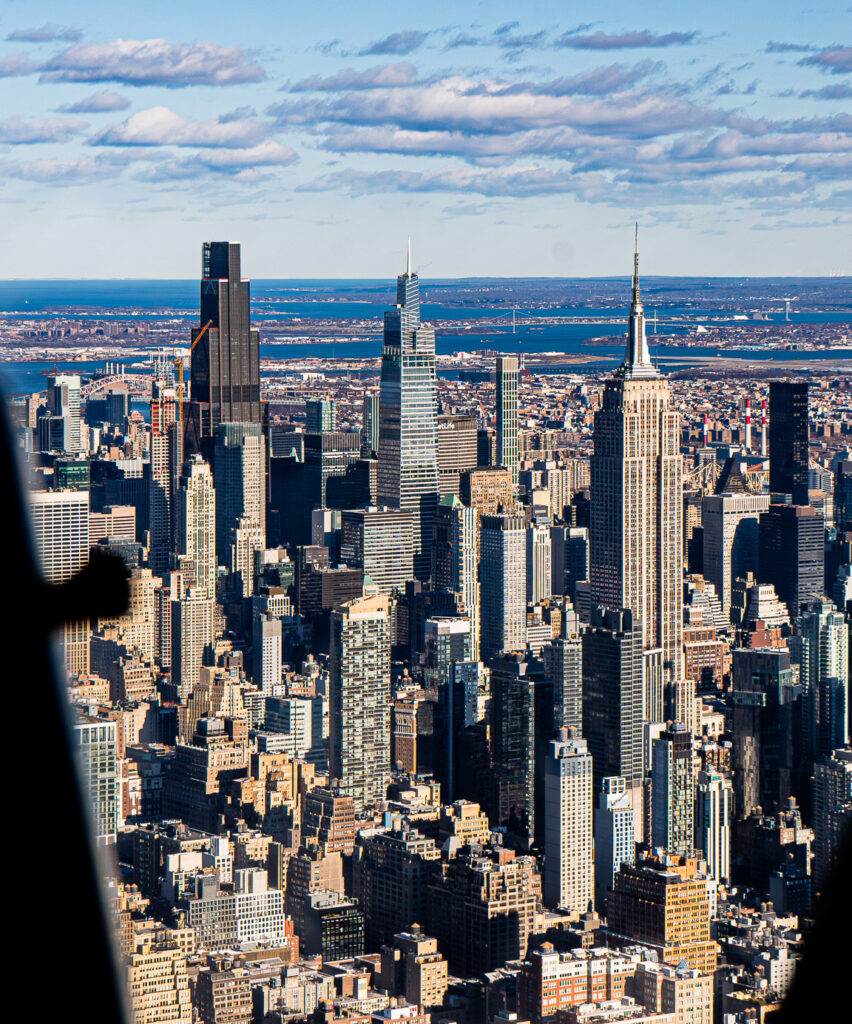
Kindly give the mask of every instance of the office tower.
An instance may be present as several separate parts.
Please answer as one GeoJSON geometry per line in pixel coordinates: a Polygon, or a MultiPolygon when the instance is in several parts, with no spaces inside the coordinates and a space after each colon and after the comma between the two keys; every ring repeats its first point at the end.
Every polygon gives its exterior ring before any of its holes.
{"type": "Polygon", "coordinates": [[[834,490],[833,488],[835,522],[838,532],[844,532],[852,530],[852,461],[842,460],[837,463],[834,473],[834,490]]]}
{"type": "Polygon", "coordinates": [[[552,741],[544,767],[544,847],[543,898],[547,905],[564,909],[577,916],[589,910],[594,898],[594,875],[592,797],[592,759],[585,740],[566,729],[562,729],[558,739],[552,741]]]}
{"type": "Polygon", "coordinates": [[[672,855],[687,855],[694,850],[694,785],[692,747],[692,735],[681,722],[673,722],[651,743],[651,825],[650,844],[652,848],[662,847],[672,855]]]}
{"type": "Polygon", "coordinates": [[[528,604],[537,604],[549,602],[552,596],[551,575],[551,549],[549,524],[532,523],[526,528],[526,599],[528,604]]]}
{"type": "Polygon", "coordinates": [[[452,494],[459,497],[461,474],[477,467],[477,422],[475,416],[454,416],[444,415],[437,418],[437,448],[439,491],[442,498],[452,494]]]}
{"type": "Polygon", "coordinates": [[[708,876],[723,884],[729,884],[731,880],[731,840],[734,815],[732,783],[730,779],[715,771],[700,771],[697,776],[695,795],[695,848],[702,852],[707,865],[708,876]]]}
{"type": "Polygon", "coordinates": [[[636,815],[637,842],[643,837],[641,808],[645,761],[643,753],[644,697],[642,635],[641,628],[629,610],[618,609],[592,608],[591,627],[582,634],[583,733],[593,757],[595,790],[600,791],[603,779],[610,776],[623,776],[636,815]]]}
{"type": "Polygon", "coordinates": [[[620,367],[605,386],[601,406],[594,418],[594,453],[591,459],[591,487],[590,572],[592,604],[616,608],[629,608],[643,632],[645,650],[661,649],[665,683],[677,685],[682,675],[682,571],[683,567],[682,516],[682,469],[679,415],[670,409],[670,390],[649,357],[639,285],[638,256],[635,252],[632,302],[630,309],[626,354],[620,367]]]}
{"type": "Polygon", "coordinates": [[[92,834],[98,846],[115,844],[120,815],[120,802],[118,780],[116,722],[103,720],[82,714],[73,727],[75,746],[79,749],[78,760],[83,796],[88,799],[91,815],[92,834]]]}
{"type": "Polygon", "coordinates": [[[348,510],[341,512],[341,536],[340,553],[341,561],[347,565],[361,570],[383,594],[390,595],[395,591],[404,592],[406,583],[414,577],[414,562],[417,541],[415,537],[416,517],[411,510],[367,507],[359,509],[348,510]]]}
{"type": "Polygon", "coordinates": [[[214,637],[214,612],[215,602],[202,588],[190,585],[182,596],[171,601],[171,677],[179,700],[185,700],[197,685],[205,651],[212,644],[214,637]]]}
{"type": "Polygon", "coordinates": [[[808,415],[808,382],[772,381],[770,385],[769,412],[769,450],[770,464],[769,489],[771,493],[790,494],[794,505],[808,505],[809,436],[808,415]]]}
{"type": "MultiPolygon", "coordinates": [[[[43,579],[49,583],[65,583],[85,566],[89,558],[89,491],[32,491],[29,495],[30,513],[35,549],[43,579]]],[[[86,674],[89,670],[89,620],[77,620],[64,624],[62,643],[65,668],[71,674],[86,674]]]]}
{"type": "Polygon", "coordinates": [[[257,524],[265,541],[266,525],[266,495],[265,491],[266,457],[266,444],[260,423],[248,423],[222,422],[214,430],[214,448],[213,479],[216,495],[216,551],[221,562],[226,563],[232,532],[241,516],[247,516],[257,524]]]}
{"type": "Polygon", "coordinates": [[[424,688],[435,693],[437,698],[433,712],[433,761],[435,778],[441,783],[442,800],[449,804],[458,797],[458,781],[465,769],[463,761],[463,734],[465,726],[465,697],[463,680],[455,677],[455,664],[470,661],[470,621],[465,617],[440,616],[427,619],[425,623],[425,650],[423,668],[424,688]]]}
{"type": "Polygon", "coordinates": [[[619,775],[602,778],[597,805],[594,810],[595,890],[595,904],[599,912],[604,914],[607,899],[612,888],[615,875],[623,864],[633,864],[635,860],[635,839],[634,814],[625,779],[619,775]]]}
{"type": "Polygon", "coordinates": [[[352,600],[332,612],[332,634],[330,664],[329,701],[330,779],[336,780],[343,794],[353,796],[356,814],[384,799],[390,775],[390,629],[388,598],[382,595],[352,600]]]}
{"type": "Polygon", "coordinates": [[[307,433],[318,433],[335,431],[337,427],[337,414],[335,401],[327,399],[317,399],[305,401],[305,410],[306,416],[305,429],[307,433]]]}
{"type": "Polygon", "coordinates": [[[759,555],[759,582],[773,584],[778,597],[787,605],[791,620],[795,619],[804,603],[822,598],[824,586],[825,527],[823,518],[809,505],[772,505],[760,518],[759,555]]]}
{"type": "Polygon", "coordinates": [[[380,397],[378,393],[370,392],[365,392],[362,401],[362,417],[361,440],[362,452],[363,450],[369,458],[378,452],[380,416],[380,397]]]}
{"type": "Polygon", "coordinates": [[[736,813],[739,818],[747,818],[755,807],[761,807],[766,814],[775,814],[782,810],[795,790],[795,776],[798,757],[798,737],[801,727],[801,689],[791,664],[790,652],[784,648],[734,649],[732,662],[733,738],[733,773],[736,813]]]}
{"type": "Polygon", "coordinates": [[[526,645],[526,553],[524,516],[520,514],[499,513],[494,515],[484,515],[481,519],[480,554],[481,650],[483,661],[505,652],[523,650],[526,645]]]}
{"type": "Polygon", "coordinates": [[[244,597],[250,597],[254,592],[255,588],[256,566],[259,556],[265,548],[265,539],[262,528],[253,517],[242,515],[236,521],[230,532],[228,548],[229,554],[230,582],[232,593],[244,597]]]}
{"type": "Polygon", "coordinates": [[[494,657],[489,663],[491,674],[491,743],[493,768],[489,784],[493,787],[490,799],[489,818],[493,825],[504,825],[526,849],[533,845],[539,852],[544,848],[545,828],[544,797],[544,767],[550,743],[556,733],[552,682],[545,677],[543,663],[531,655],[508,654],[501,658],[494,657]]]}
{"type": "Polygon", "coordinates": [[[703,553],[702,565],[704,578],[713,584],[727,618],[730,614],[732,582],[739,578],[745,578],[748,572],[757,574],[759,562],[759,531],[760,515],[769,509],[769,494],[725,493],[704,496],[702,503],[703,553]]]}
{"type": "Polygon", "coordinates": [[[510,471],[497,467],[482,467],[463,473],[461,477],[460,496],[465,505],[476,508],[480,515],[493,514],[515,508],[516,500],[513,491],[510,471]]]}
{"type": "Polygon", "coordinates": [[[519,465],[518,406],[519,363],[517,356],[498,356],[496,362],[496,409],[497,431],[497,457],[499,466],[510,471],[513,488],[517,489],[519,465]]]}
{"type": "Polygon", "coordinates": [[[649,946],[657,951],[660,961],[670,964],[686,963],[689,968],[712,974],[716,968],[718,947],[712,939],[710,930],[713,905],[710,882],[702,872],[703,863],[696,857],[664,855],[645,858],[634,865],[623,864],[616,874],[612,893],[607,903],[607,924],[610,932],[631,938],[635,943],[649,946]]]}
{"type": "Polygon", "coordinates": [[[280,617],[256,609],[252,622],[252,681],[265,693],[273,693],[273,687],[280,684],[282,663],[282,625],[280,617]]]}
{"type": "Polygon", "coordinates": [[[82,442],[81,425],[81,380],[79,375],[69,374],[53,374],[47,377],[47,400],[44,414],[39,418],[40,450],[78,453],[85,450],[82,442]]]}
{"type": "Polygon", "coordinates": [[[258,332],[250,329],[250,283],[241,277],[239,242],[205,242],[202,246],[202,277],[200,285],[200,309],[199,326],[191,331],[191,416],[197,444],[210,439],[219,423],[261,423],[261,415],[258,332]]]}
{"type": "Polygon", "coordinates": [[[562,635],[543,647],[541,653],[546,675],[553,682],[556,728],[572,728],[579,736],[583,727],[583,679],[582,672],[583,648],[576,617],[568,608],[563,608],[562,635]]]}
{"type": "Polygon", "coordinates": [[[816,763],[813,776],[812,793],[814,836],[814,875],[817,886],[822,886],[839,861],[845,831],[852,827],[852,749],[840,748],[816,763]]]}
{"type": "Polygon", "coordinates": [[[456,595],[459,603],[459,610],[467,616],[470,622],[471,650],[470,658],[478,662],[480,653],[480,596],[479,569],[479,541],[478,518],[476,509],[465,506],[455,495],[449,495],[440,501],[436,511],[434,527],[432,584],[435,589],[447,591],[456,595]]]}
{"type": "Polygon", "coordinates": [[[184,463],[176,499],[177,506],[175,548],[178,555],[186,556],[187,563],[194,575],[194,584],[206,599],[214,599],[216,594],[217,557],[216,544],[216,497],[213,480],[209,465],[198,455],[193,455],[184,463]]]}
{"type": "Polygon", "coordinates": [[[589,579],[589,537],[587,528],[555,525],[550,527],[552,571],[552,589],[554,594],[566,595],[574,603],[577,582],[589,579]]]}
{"type": "Polygon", "coordinates": [[[412,270],[410,248],[406,272],[397,278],[397,305],[385,312],[381,372],[378,465],[378,500],[383,505],[412,512],[414,516],[415,553],[414,572],[417,579],[428,579],[431,568],[431,549],[433,520],[438,498],[436,369],[434,331],[420,323],[419,278],[412,270]]]}
{"type": "Polygon", "coordinates": [[[844,617],[827,598],[819,598],[797,619],[797,634],[788,640],[793,661],[799,665],[800,681],[803,691],[803,709],[807,755],[811,758],[829,756],[837,748],[849,743],[849,626],[844,617]]]}

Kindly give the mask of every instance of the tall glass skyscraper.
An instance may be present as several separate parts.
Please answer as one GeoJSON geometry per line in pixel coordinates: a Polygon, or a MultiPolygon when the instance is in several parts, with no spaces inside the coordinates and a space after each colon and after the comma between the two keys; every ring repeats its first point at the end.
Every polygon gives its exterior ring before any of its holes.
{"type": "Polygon", "coordinates": [[[200,324],[191,333],[192,341],[200,340],[192,352],[191,367],[192,422],[196,435],[190,449],[212,435],[217,425],[223,422],[260,423],[261,417],[258,332],[250,329],[250,284],[241,277],[239,242],[204,242],[202,248],[202,277],[200,289],[200,324]]]}
{"type": "Polygon", "coordinates": [[[414,570],[416,578],[428,580],[431,570],[431,551],[433,522],[438,500],[436,367],[434,330],[421,324],[420,311],[419,278],[411,269],[410,246],[406,272],[397,278],[397,305],[385,312],[381,371],[378,464],[378,502],[383,505],[415,512],[415,549],[414,570]]]}

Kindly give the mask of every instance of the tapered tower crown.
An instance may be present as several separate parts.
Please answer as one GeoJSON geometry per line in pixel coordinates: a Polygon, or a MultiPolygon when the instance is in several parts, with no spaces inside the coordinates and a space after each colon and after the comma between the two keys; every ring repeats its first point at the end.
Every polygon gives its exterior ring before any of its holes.
{"type": "Polygon", "coordinates": [[[627,343],[624,361],[622,365],[625,374],[634,377],[658,376],[658,371],[651,361],[646,337],[644,311],[640,294],[638,240],[638,226],[637,224],[634,248],[634,264],[631,305],[629,314],[627,343]]]}

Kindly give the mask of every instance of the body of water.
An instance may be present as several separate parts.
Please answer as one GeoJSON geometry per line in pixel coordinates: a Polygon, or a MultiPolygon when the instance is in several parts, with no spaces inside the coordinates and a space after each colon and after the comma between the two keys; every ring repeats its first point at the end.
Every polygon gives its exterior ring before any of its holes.
{"type": "MultiPolygon", "coordinates": [[[[497,328],[485,325],[481,331],[474,327],[479,319],[511,315],[511,307],[474,308],[426,304],[422,308],[423,320],[454,321],[474,328],[461,334],[444,327],[437,331],[436,347],[439,354],[487,349],[523,353],[557,352],[597,357],[586,368],[608,368],[623,352],[627,308],[554,307],[547,309],[516,307],[516,318],[558,316],[558,323],[497,328]],[[592,317],[605,322],[591,324],[578,321],[592,317]],[[593,347],[585,343],[595,339],[600,341],[593,347]]],[[[357,341],[264,342],[260,356],[276,359],[332,358],[379,358],[382,312],[395,300],[388,282],[348,280],[318,281],[307,279],[287,281],[253,281],[252,317],[259,326],[266,319],[290,320],[308,336],[313,331],[312,321],[334,319],[353,322],[353,335],[364,330],[364,321],[369,321],[373,336],[357,341]],[[304,301],[304,292],[323,292],[340,297],[341,301],[304,301]],[[349,291],[375,291],[375,301],[347,301],[349,291]],[[284,303],[268,301],[273,296],[287,299],[284,303]]],[[[190,324],[197,321],[199,281],[0,281],[0,313],[41,318],[51,315],[125,319],[131,314],[147,321],[187,317],[187,339],[190,324]]],[[[698,324],[732,320],[732,311],[677,304],[655,304],[645,301],[651,351],[662,367],[672,367],[672,356],[737,356],[760,362],[773,359],[809,358],[828,361],[852,357],[852,349],[812,352],[781,349],[743,350],[655,345],[653,318],[656,309],[659,330],[668,335],[693,333],[698,324]]],[[[0,364],[0,379],[8,393],[25,393],[43,389],[45,374],[54,364],[34,361],[0,364]]],[[[789,319],[795,323],[852,323],[852,312],[793,312],[789,319]]],[[[103,362],[70,362],[60,363],[60,369],[88,375],[103,366],[103,362]]],[[[147,360],[148,352],[141,349],[137,355],[119,360],[127,365],[147,360]]],[[[785,314],[773,313],[760,323],[784,322],[785,314]]],[[[700,281],[694,285],[700,295],[700,281]]]]}

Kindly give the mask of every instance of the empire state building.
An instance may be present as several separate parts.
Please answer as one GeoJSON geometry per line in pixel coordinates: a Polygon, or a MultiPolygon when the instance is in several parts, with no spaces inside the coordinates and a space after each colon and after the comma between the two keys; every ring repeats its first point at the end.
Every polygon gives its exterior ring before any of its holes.
{"type": "Polygon", "coordinates": [[[601,406],[594,419],[594,453],[591,459],[590,580],[592,605],[630,609],[641,625],[645,655],[645,720],[660,721],[670,716],[690,720],[689,708],[681,708],[682,646],[682,461],[679,449],[679,415],[670,409],[670,386],[650,360],[640,291],[638,245],[634,253],[634,271],[626,350],[622,363],[605,385],[601,406]]]}

